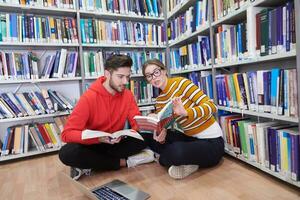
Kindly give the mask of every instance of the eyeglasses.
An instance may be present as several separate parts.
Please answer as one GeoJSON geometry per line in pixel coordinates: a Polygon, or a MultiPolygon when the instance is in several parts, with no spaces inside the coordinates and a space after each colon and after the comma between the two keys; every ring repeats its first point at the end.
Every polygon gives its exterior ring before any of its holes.
{"type": "Polygon", "coordinates": [[[151,81],[154,77],[157,77],[161,75],[161,69],[160,68],[156,68],[153,72],[154,73],[148,74],[146,74],[145,77],[147,81],[151,81]]]}

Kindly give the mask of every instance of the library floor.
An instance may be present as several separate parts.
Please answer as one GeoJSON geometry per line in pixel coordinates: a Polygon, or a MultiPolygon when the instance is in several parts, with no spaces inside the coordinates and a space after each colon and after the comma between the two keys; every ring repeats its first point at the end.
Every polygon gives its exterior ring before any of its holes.
{"type": "MultiPolygon", "coordinates": [[[[292,200],[300,199],[300,189],[283,182],[230,157],[225,156],[223,160],[217,167],[210,169],[200,170],[184,180],[174,180],[169,177],[164,168],[155,163],[143,165],[133,168],[110,172],[98,172],[89,177],[81,178],[80,182],[89,187],[104,183],[116,178],[122,180],[143,190],[151,195],[150,199],[157,200],[196,200],[200,199],[211,200],[217,199],[228,200],[242,199],[261,200],[265,199],[292,200]]],[[[0,188],[1,200],[46,200],[50,199],[61,200],[87,200],[88,198],[74,188],[61,173],[68,173],[69,168],[61,164],[56,154],[1,164],[0,169],[0,188]]]]}

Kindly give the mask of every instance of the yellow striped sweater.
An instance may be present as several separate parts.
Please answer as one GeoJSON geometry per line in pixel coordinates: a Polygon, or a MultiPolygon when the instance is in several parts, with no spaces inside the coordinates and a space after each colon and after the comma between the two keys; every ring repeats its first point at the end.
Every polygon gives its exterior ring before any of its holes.
{"type": "Polygon", "coordinates": [[[165,104],[175,97],[180,97],[187,112],[187,117],[179,116],[176,117],[176,120],[183,129],[185,134],[191,136],[197,134],[201,132],[212,125],[215,121],[213,114],[217,111],[217,107],[209,97],[205,95],[203,91],[188,79],[181,77],[176,77],[172,78],[168,78],[167,85],[166,87],[160,94],[156,99],[156,108],[158,112],[163,108],[165,104]]]}

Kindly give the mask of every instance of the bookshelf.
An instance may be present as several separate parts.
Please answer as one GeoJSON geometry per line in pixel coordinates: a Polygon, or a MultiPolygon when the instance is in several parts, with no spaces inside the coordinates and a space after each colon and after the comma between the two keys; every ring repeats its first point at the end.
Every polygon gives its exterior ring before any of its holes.
{"type": "MultiPolygon", "coordinates": [[[[255,110],[229,106],[219,105],[220,93],[220,89],[218,83],[220,77],[230,75],[262,70],[269,71],[278,68],[282,70],[287,71],[295,69],[299,70],[300,57],[295,53],[300,51],[300,43],[296,42],[296,47],[292,48],[288,51],[284,50],[262,56],[258,54],[252,55],[249,50],[242,54],[242,57],[238,54],[232,57],[220,57],[220,52],[217,47],[217,34],[224,34],[219,30],[221,26],[223,30],[233,25],[238,25],[243,26],[242,22],[247,22],[247,12],[250,12],[250,7],[261,7],[276,8],[280,6],[285,6],[288,1],[282,0],[278,1],[270,0],[226,1],[229,7],[234,2],[241,2],[239,8],[228,8],[228,10],[218,10],[214,7],[214,3],[222,3],[223,1],[215,0],[217,1],[209,1],[207,6],[208,12],[208,19],[207,24],[203,24],[198,28],[191,32],[185,32],[175,38],[169,39],[167,47],[167,51],[172,52],[172,49],[180,48],[194,42],[199,35],[207,35],[210,39],[211,62],[206,66],[199,66],[192,65],[188,62],[178,70],[170,70],[170,75],[175,76],[181,75],[189,77],[189,74],[197,72],[207,72],[212,74],[212,84],[214,100],[218,106],[220,112],[217,117],[221,116],[224,111],[230,114],[235,114],[243,118],[246,117],[259,123],[267,121],[274,122],[281,122],[286,124],[299,126],[300,122],[298,116],[288,115],[290,116],[281,115],[272,113],[254,111],[255,110]],[[229,26],[223,26],[224,24],[229,26]]],[[[283,175],[281,171],[277,172],[249,159],[241,153],[235,153],[235,147],[229,148],[231,144],[226,144],[226,153],[263,171],[269,174],[298,187],[300,186],[300,181],[292,180],[290,175],[283,175]]],[[[196,0],[177,1],[178,5],[168,10],[167,17],[168,23],[187,12],[193,6],[195,6],[196,0]]],[[[300,28],[298,20],[300,19],[299,13],[300,9],[300,1],[293,1],[295,9],[296,39],[300,40],[300,28]]],[[[183,62],[184,56],[189,56],[190,50],[187,55],[183,54],[179,55],[179,62],[183,62]]],[[[293,86],[299,95],[300,84],[297,80],[297,84],[293,86]]],[[[169,0],[167,6],[174,5],[174,0],[169,0]]],[[[295,76],[299,81],[300,75],[298,71],[295,76]]],[[[167,66],[172,69],[172,62],[167,66]]],[[[299,97],[296,103],[299,104],[299,97]]],[[[295,109],[299,110],[298,105],[295,109]]],[[[227,32],[231,32],[228,28],[227,32]]],[[[297,72],[292,70],[292,73],[297,72]]],[[[246,38],[248,41],[248,34],[246,38]]],[[[236,6],[237,4],[232,5],[236,6]]],[[[186,17],[190,18],[191,16],[186,17]]]]}
{"type": "MultiPolygon", "coordinates": [[[[27,51],[30,51],[39,58],[38,65],[40,74],[46,62],[46,57],[50,56],[58,51],[65,48],[68,52],[78,52],[75,76],[68,76],[41,78],[41,74],[39,78],[22,78],[0,77],[1,93],[14,92],[23,92],[38,91],[41,89],[50,89],[60,93],[69,99],[74,106],[77,101],[90,83],[98,78],[102,74],[95,74],[92,76],[86,76],[84,65],[84,59],[83,54],[87,51],[102,52],[104,56],[106,52],[137,53],[141,57],[140,60],[134,60],[134,62],[140,61],[135,65],[142,65],[139,63],[153,56],[160,56],[164,61],[166,45],[164,32],[162,29],[159,37],[160,41],[157,41],[158,35],[155,39],[155,42],[149,40],[137,43],[115,41],[117,42],[98,41],[95,43],[84,43],[82,39],[80,19],[86,19],[101,20],[107,22],[116,22],[120,21],[126,23],[152,24],[159,27],[165,20],[162,1],[157,1],[157,10],[153,9],[152,13],[148,13],[140,7],[134,7],[141,5],[133,4],[133,0],[128,0],[128,9],[119,7],[120,11],[96,7],[83,8],[81,5],[92,2],[84,0],[72,1],[73,5],[63,5],[61,1],[48,1],[49,5],[43,5],[43,1],[27,1],[28,5],[15,4],[5,1],[0,0],[0,19],[5,22],[13,14],[24,16],[45,17],[61,18],[63,20],[66,18],[71,18],[75,20],[70,22],[69,28],[76,28],[76,34],[73,29],[69,30],[70,37],[76,36],[76,40],[72,41],[73,37],[66,41],[63,40],[59,41],[56,34],[55,40],[48,39],[39,38],[27,40],[22,40],[22,33],[18,35],[18,39],[4,40],[7,38],[0,38],[1,51],[8,53],[16,52],[21,54],[27,51]]],[[[48,113],[10,118],[0,118],[0,132],[5,133],[8,127],[19,125],[54,122],[53,119],[59,117],[68,115],[73,111],[71,109],[48,113]]],[[[34,150],[19,154],[11,154],[0,157],[0,161],[7,161],[45,153],[58,151],[59,147],[55,147],[42,150],[34,150]]],[[[149,102],[144,100],[140,100],[139,105],[142,111],[153,109],[153,102],[149,102]]],[[[132,75],[133,80],[141,81],[144,78],[140,72],[132,75]]],[[[4,141],[5,134],[0,135],[0,139],[4,141]]],[[[13,30],[5,30],[6,34],[7,33],[13,30]]],[[[101,0],[102,3],[107,1],[101,0]]],[[[2,25],[0,20],[0,28],[2,25]]],[[[22,30],[22,26],[18,29],[22,30]]]]}

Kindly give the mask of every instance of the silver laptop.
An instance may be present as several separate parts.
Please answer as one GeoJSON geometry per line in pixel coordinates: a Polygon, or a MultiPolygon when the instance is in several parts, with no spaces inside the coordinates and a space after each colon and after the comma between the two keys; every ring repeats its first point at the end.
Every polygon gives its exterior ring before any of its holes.
{"type": "Polygon", "coordinates": [[[70,177],[65,174],[64,174],[71,183],[78,189],[91,199],[96,200],[127,200],[143,200],[147,199],[151,196],[150,195],[134,187],[128,185],[128,184],[116,179],[110,182],[103,185],[94,187],[95,188],[90,189],[84,185],[79,182],[74,180],[70,177]]]}

